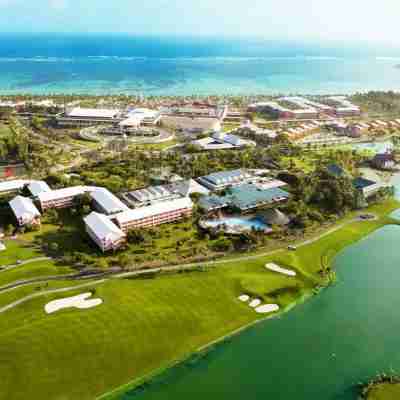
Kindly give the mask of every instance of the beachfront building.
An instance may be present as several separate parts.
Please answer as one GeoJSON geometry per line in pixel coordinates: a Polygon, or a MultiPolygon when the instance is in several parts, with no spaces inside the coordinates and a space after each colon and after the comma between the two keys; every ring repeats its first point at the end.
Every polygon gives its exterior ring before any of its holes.
{"type": "Polygon", "coordinates": [[[30,198],[25,197],[21,196],[17,196],[9,202],[9,204],[13,212],[19,226],[30,225],[35,225],[40,224],[40,218],[41,214],[40,213],[30,198]]]}
{"type": "Polygon", "coordinates": [[[117,123],[121,121],[121,114],[120,110],[112,109],[88,108],[75,107],[66,110],[64,114],[57,116],[57,122],[58,126],[63,127],[85,127],[97,125],[117,123]]]}
{"type": "Polygon", "coordinates": [[[343,96],[332,96],[327,98],[327,102],[334,108],[335,114],[336,116],[341,117],[345,117],[360,116],[361,112],[360,107],[359,107],[355,105],[345,97],[343,96]]]}
{"type": "Polygon", "coordinates": [[[100,249],[104,252],[111,250],[115,250],[119,248],[124,244],[126,240],[126,236],[124,232],[109,219],[106,215],[97,213],[98,212],[93,212],[84,218],[85,228],[86,231],[93,241],[97,244],[100,249]]]}
{"type": "Polygon", "coordinates": [[[40,203],[40,206],[43,211],[50,208],[66,208],[72,206],[75,198],[83,194],[87,191],[87,188],[83,186],[74,186],[76,187],[71,187],[54,190],[39,193],[37,197],[40,203]]]}
{"type": "Polygon", "coordinates": [[[214,118],[223,121],[226,116],[228,112],[228,106],[224,105],[220,106],[221,105],[197,104],[193,104],[191,105],[178,105],[165,108],[162,109],[162,114],[170,116],[177,116],[195,118],[214,118]]]}
{"type": "Polygon", "coordinates": [[[135,209],[131,209],[115,215],[111,217],[122,231],[126,232],[131,229],[138,228],[144,228],[156,226],[166,223],[177,221],[183,218],[191,216],[193,207],[193,204],[190,198],[186,197],[185,198],[181,198],[158,203],[148,206],[135,209]]]}
{"type": "Polygon", "coordinates": [[[94,208],[103,214],[110,215],[129,210],[128,207],[117,197],[108,190],[104,188],[97,188],[90,193],[93,203],[94,208]]]}
{"type": "Polygon", "coordinates": [[[192,141],[192,144],[204,150],[215,150],[238,149],[250,146],[255,146],[255,143],[252,141],[243,139],[238,136],[221,132],[217,132],[210,137],[203,138],[201,139],[192,141]]]}
{"type": "Polygon", "coordinates": [[[283,98],[276,101],[262,102],[251,104],[247,107],[249,111],[266,112],[278,118],[283,119],[314,119],[319,117],[319,111],[315,108],[308,105],[304,104],[300,107],[297,103],[289,100],[290,98],[283,98]]]}

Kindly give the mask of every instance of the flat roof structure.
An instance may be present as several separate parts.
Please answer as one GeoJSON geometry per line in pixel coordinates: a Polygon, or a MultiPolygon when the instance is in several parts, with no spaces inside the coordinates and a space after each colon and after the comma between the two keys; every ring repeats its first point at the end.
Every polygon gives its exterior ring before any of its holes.
{"type": "Polygon", "coordinates": [[[115,215],[109,218],[115,218],[120,226],[133,221],[151,217],[181,209],[189,208],[193,208],[193,203],[189,197],[180,198],[172,200],[158,203],[152,205],[129,210],[115,215]]]}
{"type": "Polygon", "coordinates": [[[30,222],[41,215],[40,213],[30,198],[25,197],[21,196],[17,196],[9,202],[9,204],[19,224],[23,225],[30,222]]]}
{"type": "Polygon", "coordinates": [[[207,211],[211,211],[227,207],[234,207],[244,211],[266,205],[287,200],[291,195],[278,187],[273,187],[265,189],[260,188],[254,184],[244,184],[230,189],[230,194],[223,196],[215,196],[217,195],[202,197],[199,201],[199,206],[207,211]]]}
{"type": "Polygon", "coordinates": [[[214,173],[198,178],[199,183],[203,185],[212,190],[218,190],[232,185],[236,185],[240,184],[244,181],[253,177],[253,175],[243,169],[236,169],[238,170],[224,171],[214,173]]]}
{"type": "Polygon", "coordinates": [[[207,195],[209,194],[209,190],[194,180],[192,179],[188,179],[190,180],[183,180],[173,183],[169,185],[172,191],[177,192],[183,196],[185,197],[189,196],[194,193],[202,194],[203,195],[207,195]]]}
{"type": "Polygon", "coordinates": [[[75,107],[70,110],[66,112],[66,116],[72,118],[94,118],[109,119],[113,119],[117,117],[120,113],[120,111],[115,109],[87,108],[75,107]]]}
{"type": "Polygon", "coordinates": [[[51,190],[51,189],[45,181],[33,181],[29,184],[28,188],[31,193],[34,197],[36,197],[40,194],[39,193],[52,191],[51,190]]]}
{"type": "Polygon", "coordinates": [[[70,187],[54,190],[39,193],[37,197],[40,201],[41,202],[54,201],[70,197],[74,197],[80,195],[81,195],[86,192],[88,188],[83,186],[76,186],[74,187],[70,187]]]}
{"type": "Polygon", "coordinates": [[[231,194],[229,197],[229,201],[230,205],[238,208],[243,211],[254,208],[264,205],[282,201],[286,200],[290,197],[289,193],[279,188],[275,187],[267,189],[261,189],[254,185],[250,184],[246,184],[231,189],[231,194]]]}
{"type": "Polygon", "coordinates": [[[113,214],[124,211],[128,210],[128,208],[122,201],[109,191],[104,188],[98,188],[90,193],[92,198],[100,207],[104,213],[109,214],[113,214]]]}

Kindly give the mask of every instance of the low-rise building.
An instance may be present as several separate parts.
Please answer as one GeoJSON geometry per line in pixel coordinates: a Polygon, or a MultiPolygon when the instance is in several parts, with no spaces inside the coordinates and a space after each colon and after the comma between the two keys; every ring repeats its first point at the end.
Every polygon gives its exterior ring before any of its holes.
{"type": "Polygon", "coordinates": [[[362,177],[358,177],[353,180],[353,187],[360,192],[361,192],[365,199],[366,199],[377,193],[382,187],[382,184],[362,177]]]}
{"type": "Polygon", "coordinates": [[[193,204],[190,198],[186,197],[158,203],[148,206],[129,210],[115,215],[111,217],[113,221],[115,221],[122,231],[126,232],[131,229],[151,227],[179,220],[185,217],[188,217],[192,214],[193,204]]]}
{"type": "Polygon", "coordinates": [[[28,185],[32,182],[30,180],[26,180],[18,179],[16,180],[12,180],[0,182],[0,194],[8,194],[17,192],[22,189],[24,188],[24,186],[28,185]]]}
{"type": "Polygon", "coordinates": [[[225,208],[230,208],[244,212],[258,208],[286,201],[290,197],[289,193],[279,187],[272,187],[263,189],[254,184],[245,184],[231,188],[228,193],[223,196],[217,196],[215,195],[202,197],[199,201],[199,206],[207,212],[213,211],[225,208]]]}
{"type": "Polygon", "coordinates": [[[33,197],[37,197],[40,193],[44,192],[48,192],[52,190],[51,189],[45,181],[32,181],[28,186],[28,190],[29,190],[33,197]]]}
{"type": "Polygon", "coordinates": [[[119,122],[121,121],[121,114],[120,110],[113,109],[85,108],[75,107],[71,109],[67,109],[65,113],[62,115],[57,116],[57,124],[62,127],[85,127],[89,126],[107,124],[119,122]]]}
{"type": "Polygon", "coordinates": [[[217,191],[222,190],[228,187],[240,185],[246,182],[250,179],[254,177],[254,175],[244,169],[239,169],[235,170],[217,172],[198,178],[197,180],[199,183],[212,191],[217,191]]]}
{"type": "Polygon", "coordinates": [[[111,250],[115,250],[121,247],[125,243],[126,239],[126,234],[107,217],[103,214],[93,212],[84,218],[85,228],[87,233],[103,252],[111,250]]]}
{"type": "Polygon", "coordinates": [[[41,214],[40,213],[30,198],[25,197],[21,196],[17,196],[9,202],[9,204],[14,214],[16,219],[19,226],[40,224],[40,218],[41,214]]]}
{"type": "Polygon", "coordinates": [[[72,206],[75,198],[80,195],[84,194],[88,190],[83,186],[74,186],[76,187],[71,187],[39,193],[37,197],[40,203],[42,211],[51,208],[66,208],[72,206]]]}
{"type": "Polygon", "coordinates": [[[98,188],[90,193],[93,203],[94,207],[101,213],[109,215],[114,214],[128,210],[128,207],[117,197],[105,188],[98,188]]]}
{"type": "Polygon", "coordinates": [[[381,154],[376,154],[372,160],[371,162],[373,166],[374,166],[379,169],[386,170],[392,169],[395,167],[396,163],[393,154],[389,153],[383,153],[381,154]]]}
{"type": "Polygon", "coordinates": [[[346,117],[359,116],[361,113],[360,107],[359,107],[355,105],[345,97],[343,96],[332,96],[327,99],[330,104],[334,107],[335,111],[335,115],[339,117],[346,117]]]}
{"type": "Polygon", "coordinates": [[[231,134],[221,132],[217,132],[210,137],[203,138],[198,140],[192,141],[192,144],[199,147],[203,150],[213,150],[234,149],[241,148],[249,146],[255,146],[255,143],[252,141],[243,139],[238,136],[231,134]]]}

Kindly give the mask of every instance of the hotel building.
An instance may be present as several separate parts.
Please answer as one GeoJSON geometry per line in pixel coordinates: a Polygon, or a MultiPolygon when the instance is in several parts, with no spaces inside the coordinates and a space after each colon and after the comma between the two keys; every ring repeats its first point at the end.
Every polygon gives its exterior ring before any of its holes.
{"type": "Polygon", "coordinates": [[[93,212],[84,218],[85,229],[88,234],[103,252],[111,250],[115,250],[122,246],[126,242],[126,237],[125,233],[116,226],[108,217],[103,214],[93,212]]]}
{"type": "Polygon", "coordinates": [[[130,209],[126,211],[110,217],[119,227],[122,231],[126,232],[131,229],[142,227],[142,228],[157,226],[162,224],[176,221],[192,215],[193,204],[190,198],[181,198],[173,200],[158,203],[148,206],[135,209],[130,209]]]}

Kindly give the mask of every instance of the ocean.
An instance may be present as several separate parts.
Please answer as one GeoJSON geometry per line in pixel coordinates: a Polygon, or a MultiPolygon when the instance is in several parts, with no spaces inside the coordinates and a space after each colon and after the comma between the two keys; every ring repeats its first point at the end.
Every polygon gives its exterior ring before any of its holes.
{"type": "Polygon", "coordinates": [[[342,43],[334,44],[284,42],[249,39],[146,37],[114,35],[66,35],[34,34],[30,35],[2,34],[0,38],[0,94],[83,94],[104,95],[109,94],[164,95],[241,95],[302,93],[307,94],[324,94],[349,93],[372,90],[400,90],[400,49],[354,44],[344,46],[342,43]]]}

